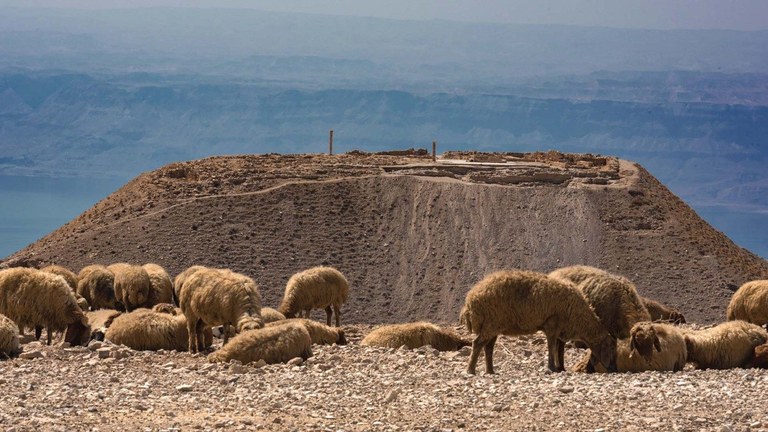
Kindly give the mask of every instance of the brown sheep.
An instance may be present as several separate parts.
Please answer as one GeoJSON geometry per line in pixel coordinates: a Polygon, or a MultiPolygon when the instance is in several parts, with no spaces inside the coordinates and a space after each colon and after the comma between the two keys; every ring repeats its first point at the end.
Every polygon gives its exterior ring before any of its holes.
{"type": "Polygon", "coordinates": [[[645,297],[641,297],[642,300],[651,317],[651,321],[658,322],[669,322],[675,324],[682,324],[687,323],[682,313],[661,303],[645,297]]]}
{"type": "Polygon", "coordinates": [[[271,327],[243,332],[234,337],[228,344],[208,356],[209,362],[228,362],[236,359],[244,364],[263,360],[268,364],[285,363],[296,357],[306,359],[312,356],[312,339],[306,327],[300,323],[288,323],[271,327]]]}
{"type": "Polygon", "coordinates": [[[332,267],[315,267],[292,275],[286,286],[283,300],[278,310],[287,318],[294,318],[304,310],[306,318],[310,318],[311,309],[325,309],[327,316],[327,325],[331,325],[331,318],[334,313],[336,326],[340,327],[340,308],[346,302],[349,292],[349,284],[342,273],[332,267]]]}
{"type": "Polygon", "coordinates": [[[50,265],[40,269],[42,271],[58,275],[63,277],[69,286],[71,290],[75,291],[77,287],[78,278],[76,274],[65,267],[57,265],[50,265]]]}
{"type": "Polygon", "coordinates": [[[19,341],[19,327],[9,318],[0,314],[0,359],[16,358],[21,352],[19,341]]]}
{"type": "Polygon", "coordinates": [[[178,305],[180,304],[179,301],[178,294],[186,280],[196,272],[207,268],[204,266],[199,265],[195,265],[186,269],[180,273],[174,278],[173,285],[173,302],[178,305]]]}
{"type": "Polygon", "coordinates": [[[343,345],[347,344],[344,331],[338,327],[332,327],[309,319],[299,318],[289,319],[276,321],[266,324],[265,327],[271,327],[296,323],[303,324],[310,334],[313,344],[329,345],[334,344],[343,345]]]}
{"type": "MultiPolygon", "coordinates": [[[[187,351],[189,338],[186,318],[182,315],[173,315],[140,308],[130,313],[123,314],[116,318],[105,332],[105,339],[115,344],[127,346],[135,350],[145,350],[154,351],[162,349],[166,350],[187,351]]],[[[211,346],[213,337],[211,330],[208,326],[204,329],[203,348],[206,349],[211,346]]]]}
{"type": "Polygon", "coordinates": [[[38,270],[29,268],[13,268],[0,271],[0,313],[11,319],[20,327],[40,327],[45,326],[48,330],[48,344],[51,344],[51,331],[64,331],[64,341],[73,345],[87,343],[90,335],[90,328],[85,314],[78,305],[75,297],[66,281],[62,277],[38,270]]]}
{"type": "Polygon", "coordinates": [[[748,367],[754,358],[755,347],[768,342],[768,332],[760,326],[739,320],[734,320],[723,323],[711,328],[700,330],[683,330],[688,354],[688,361],[694,363],[698,369],[723,369],[748,367]]]}
{"type": "Polygon", "coordinates": [[[480,350],[485,350],[486,373],[494,373],[492,359],[494,346],[498,335],[523,335],[543,331],[548,340],[548,368],[553,371],[563,371],[565,342],[571,340],[581,340],[591,348],[593,353],[593,363],[599,361],[611,371],[616,371],[616,340],[604,327],[581,291],[571,285],[539,273],[524,271],[501,271],[489,275],[468,291],[461,313],[461,321],[470,332],[477,335],[472,344],[472,351],[467,372],[474,375],[480,350]]]}
{"type": "Polygon", "coordinates": [[[266,307],[261,308],[261,315],[262,319],[265,324],[277,321],[286,320],[286,317],[278,311],[272,308],[266,307]]]}
{"type": "MultiPolygon", "coordinates": [[[[683,334],[673,325],[660,323],[640,322],[632,327],[629,338],[619,341],[617,347],[617,368],[619,372],[668,371],[682,371],[687,360],[687,350],[683,334]]],[[[588,351],[581,361],[572,369],[576,372],[590,372],[589,365],[590,354],[588,351]]],[[[594,366],[596,372],[606,372],[605,368],[598,364],[594,366]]]]}
{"type": "Polygon", "coordinates": [[[764,344],[757,346],[754,350],[754,355],[750,365],[751,367],[758,368],[768,369],[768,344],[764,344]]]}
{"type": "Polygon", "coordinates": [[[142,266],[149,276],[150,282],[150,290],[144,305],[145,308],[150,308],[157,304],[164,303],[173,303],[173,283],[170,277],[163,267],[153,263],[149,263],[142,266]]]}
{"type": "Polygon", "coordinates": [[[203,269],[195,272],[183,283],[179,296],[181,310],[188,320],[189,332],[189,346],[190,352],[197,352],[202,345],[202,331],[204,326],[224,325],[224,345],[228,340],[228,326],[234,326],[239,334],[243,331],[262,328],[264,325],[260,315],[261,303],[259,292],[256,284],[251,278],[228,270],[218,269],[203,269]]]}
{"type": "Polygon", "coordinates": [[[104,309],[116,309],[118,305],[115,295],[114,288],[114,274],[104,266],[100,265],[92,265],[83,268],[78,275],[77,293],[88,301],[91,310],[104,309]]]}
{"type": "Polygon", "coordinates": [[[758,325],[763,325],[768,323],[768,280],[755,280],[743,284],[733,295],[727,309],[727,320],[743,320],[758,325]]]}
{"type": "Polygon", "coordinates": [[[141,307],[147,300],[151,287],[151,282],[148,274],[144,268],[137,266],[124,263],[116,263],[107,267],[114,275],[114,290],[116,299],[125,307],[125,310],[129,312],[136,308],[141,307]]]}
{"type": "Polygon", "coordinates": [[[154,305],[151,309],[153,312],[162,313],[173,315],[178,315],[182,314],[181,310],[174,305],[170,303],[161,303],[154,305]]]}
{"type": "Polygon", "coordinates": [[[455,351],[461,349],[462,347],[471,345],[471,342],[464,339],[451,330],[440,327],[428,322],[415,322],[411,323],[387,325],[377,328],[372,331],[361,341],[361,345],[370,346],[377,346],[394,348],[398,348],[404,345],[411,349],[429,345],[439,351],[455,351]]]}

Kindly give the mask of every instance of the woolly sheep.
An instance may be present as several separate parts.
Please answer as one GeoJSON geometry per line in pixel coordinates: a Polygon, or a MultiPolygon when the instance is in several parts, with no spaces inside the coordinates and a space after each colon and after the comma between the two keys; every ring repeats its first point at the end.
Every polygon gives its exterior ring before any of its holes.
{"type": "Polygon", "coordinates": [[[61,276],[64,278],[68,285],[75,295],[78,305],[85,311],[89,310],[89,303],[86,298],[81,295],[77,292],[78,278],[72,271],[62,266],[56,265],[51,265],[41,269],[41,271],[61,276]]]}
{"type": "Polygon", "coordinates": [[[182,314],[181,310],[174,305],[170,303],[160,303],[153,306],[151,310],[155,312],[168,314],[173,315],[178,315],[182,314]]]}
{"type": "Polygon", "coordinates": [[[180,307],[188,321],[189,333],[189,352],[197,352],[201,345],[202,331],[204,326],[225,325],[224,344],[228,341],[228,326],[234,326],[239,334],[243,331],[262,328],[264,324],[260,316],[261,302],[257,286],[251,278],[228,270],[218,269],[201,269],[192,274],[183,284],[179,293],[180,307]]]}
{"type": "Polygon", "coordinates": [[[361,341],[361,345],[372,346],[378,346],[394,348],[398,348],[404,345],[411,349],[417,348],[422,346],[429,345],[435,349],[441,351],[455,351],[461,349],[462,347],[471,345],[471,342],[465,340],[449,329],[445,329],[428,322],[416,322],[411,323],[387,325],[377,328],[372,331],[361,341]]]}
{"type": "MultiPolygon", "coordinates": [[[[675,327],[669,324],[645,322],[639,322],[632,327],[629,338],[619,341],[617,347],[617,368],[619,372],[668,371],[682,371],[687,359],[687,350],[683,334],[675,327]]],[[[572,369],[576,372],[590,372],[588,365],[591,353],[586,353],[582,360],[572,369]]],[[[605,372],[605,368],[600,365],[595,365],[595,371],[600,372],[605,372]]]]}
{"type": "Polygon", "coordinates": [[[244,364],[264,360],[267,364],[284,363],[296,357],[300,357],[305,360],[312,356],[312,339],[306,327],[300,323],[287,323],[260,329],[243,332],[234,337],[228,344],[208,356],[209,362],[228,362],[236,359],[244,364]]]}
{"type": "Polygon", "coordinates": [[[727,308],[727,320],[743,320],[758,325],[763,325],[768,323],[768,280],[756,280],[745,283],[734,293],[730,302],[727,308]]]}
{"type": "Polygon", "coordinates": [[[472,353],[469,360],[468,373],[475,374],[477,360],[481,350],[485,350],[486,373],[494,373],[492,360],[494,345],[499,334],[512,336],[530,334],[540,330],[545,333],[548,343],[548,368],[553,371],[563,371],[565,340],[581,340],[593,349],[593,363],[599,361],[611,371],[616,371],[616,339],[610,335],[588,303],[583,293],[571,285],[539,273],[524,271],[501,271],[489,275],[468,291],[461,313],[461,321],[470,332],[477,335],[472,344],[472,353]]]}
{"type": "Polygon", "coordinates": [[[115,275],[104,266],[100,265],[92,265],[83,268],[78,275],[77,293],[88,301],[91,310],[104,309],[117,309],[117,301],[115,297],[114,284],[115,275]]]}
{"type": "Polygon", "coordinates": [[[709,329],[697,330],[685,330],[684,334],[688,355],[688,361],[693,363],[700,369],[725,369],[749,366],[753,358],[755,347],[764,344],[768,341],[768,332],[761,327],[741,320],[736,320],[723,323],[709,329]]]}
{"type": "Polygon", "coordinates": [[[343,345],[347,344],[344,331],[338,327],[332,327],[309,319],[299,318],[289,319],[276,321],[266,324],[265,327],[271,327],[296,323],[303,324],[310,334],[313,344],[329,345],[334,344],[343,345]]]}
{"type": "Polygon", "coordinates": [[[572,270],[568,267],[554,271],[548,276],[572,282],[581,290],[599,318],[609,332],[618,339],[628,338],[631,327],[637,322],[650,321],[650,315],[637,294],[636,288],[628,279],[610,274],[601,270],[583,266],[575,266],[572,270]]]}
{"type": "Polygon", "coordinates": [[[195,265],[186,269],[180,273],[174,278],[173,285],[173,299],[175,304],[179,305],[179,301],[178,294],[186,280],[196,272],[207,268],[204,266],[199,265],[195,265]]]}
{"type": "Polygon", "coordinates": [[[11,319],[20,327],[40,327],[45,326],[48,330],[48,342],[50,346],[52,331],[64,331],[64,341],[73,345],[87,343],[90,333],[90,328],[85,314],[77,304],[75,297],[67,283],[62,277],[38,270],[29,268],[12,268],[0,271],[0,313],[11,319]]]}
{"type": "Polygon", "coordinates": [[[0,314],[0,359],[16,358],[21,352],[19,341],[19,329],[15,323],[9,318],[0,314]]]}
{"type": "MultiPolygon", "coordinates": [[[[166,350],[187,351],[189,338],[186,318],[182,315],[175,315],[139,308],[132,312],[123,314],[116,318],[105,332],[105,339],[115,344],[124,345],[135,350],[147,350],[154,351],[162,349],[166,350]]],[[[206,349],[211,346],[213,337],[210,328],[204,328],[204,344],[202,348],[206,349]]]]}
{"type": "Polygon", "coordinates": [[[651,321],[658,322],[668,322],[676,324],[682,324],[687,323],[682,313],[661,303],[645,297],[640,297],[651,317],[651,321]]]}
{"type": "Polygon", "coordinates": [[[310,318],[311,309],[325,309],[327,317],[327,325],[331,325],[331,317],[334,313],[336,327],[340,327],[340,307],[346,302],[349,292],[349,284],[342,273],[332,267],[314,267],[307,270],[294,274],[289,280],[286,286],[283,300],[278,310],[287,318],[293,318],[305,310],[305,317],[310,318]]]}
{"type": "Polygon", "coordinates": [[[173,283],[170,277],[163,267],[159,265],[151,263],[149,263],[142,266],[149,276],[150,282],[150,287],[147,299],[144,304],[144,307],[150,308],[157,304],[164,303],[173,303],[173,283]]]}
{"type": "Polygon", "coordinates": [[[112,323],[114,319],[120,316],[123,312],[112,309],[99,309],[99,310],[87,312],[86,315],[89,325],[91,328],[91,339],[102,340],[104,339],[104,335],[106,331],[112,323]]]}
{"type": "Polygon", "coordinates": [[[757,346],[754,350],[754,355],[750,365],[752,367],[765,369],[768,368],[768,344],[764,344],[757,346]]]}
{"type": "Polygon", "coordinates": [[[130,312],[134,309],[142,306],[147,300],[151,287],[151,282],[148,274],[143,267],[122,263],[116,263],[107,267],[114,275],[114,290],[117,301],[122,303],[126,311],[130,312]]]}
{"type": "Polygon", "coordinates": [[[276,310],[272,308],[266,307],[261,308],[261,315],[262,319],[265,324],[277,321],[286,320],[286,318],[283,314],[276,310]]]}

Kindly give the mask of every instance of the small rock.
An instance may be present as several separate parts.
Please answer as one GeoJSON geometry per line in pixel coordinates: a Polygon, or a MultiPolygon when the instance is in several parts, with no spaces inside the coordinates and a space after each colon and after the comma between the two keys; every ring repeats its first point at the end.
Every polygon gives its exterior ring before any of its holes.
{"type": "Polygon", "coordinates": [[[256,368],[261,368],[268,365],[264,359],[258,359],[260,360],[252,364],[252,366],[256,368]]]}
{"type": "Polygon", "coordinates": [[[290,366],[302,366],[304,362],[304,360],[300,357],[296,357],[292,359],[286,363],[290,366]]]}
{"type": "Polygon", "coordinates": [[[735,430],[732,425],[726,424],[728,425],[723,425],[719,430],[719,432],[735,432],[735,430]]]}
{"type": "Polygon", "coordinates": [[[112,351],[111,348],[105,347],[103,347],[96,350],[97,353],[99,358],[102,359],[109,358],[112,351]]]}
{"type": "Polygon", "coordinates": [[[384,403],[388,403],[392,402],[397,399],[397,397],[400,393],[400,389],[396,388],[388,392],[386,396],[385,395],[384,403]]]}
{"type": "Polygon", "coordinates": [[[574,391],[574,387],[570,386],[562,386],[558,388],[559,391],[566,394],[571,393],[574,391]]]}
{"type": "Polygon", "coordinates": [[[180,392],[190,392],[193,390],[193,386],[188,384],[184,384],[176,386],[176,390],[180,392]]]}
{"type": "Polygon", "coordinates": [[[37,350],[34,350],[25,352],[19,355],[19,358],[24,359],[33,359],[42,358],[45,356],[44,355],[41,351],[37,350]]]}
{"type": "Polygon", "coordinates": [[[248,371],[247,367],[244,366],[240,364],[236,364],[234,363],[229,365],[229,371],[230,373],[239,374],[243,374],[247,372],[248,371]]]}

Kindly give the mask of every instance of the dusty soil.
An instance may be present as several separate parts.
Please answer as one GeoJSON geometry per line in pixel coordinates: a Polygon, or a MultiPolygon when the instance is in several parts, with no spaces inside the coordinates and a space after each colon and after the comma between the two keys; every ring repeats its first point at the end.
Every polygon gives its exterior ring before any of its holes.
{"type": "Polygon", "coordinates": [[[523,154],[447,153],[434,162],[425,153],[397,152],[393,154],[275,155],[219,157],[173,164],[141,175],[62,228],[8,258],[6,265],[40,265],[55,263],[78,269],[91,263],[158,262],[174,274],[193,264],[232,268],[253,277],[259,283],[266,305],[277,305],[288,277],[296,271],[322,264],[335,266],[348,276],[353,295],[344,310],[346,322],[371,324],[425,319],[454,325],[466,291],[485,274],[498,269],[521,268],[547,272],[569,264],[588,264],[618,272],[634,280],[641,293],[679,308],[691,321],[712,323],[721,320],[732,292],[745,281],[768,276],[768,262],[739,247],[712,228],[640,166],[608,157],[546,153],[523,154]]]}
{"type": "MultiPolygon", "coordinates": [[[[226,364],[209,364],[204,357],[174,352],[138,352],[112,347],[118,358],[99,358],[97,352],[81,347],[64,349],[26,344],[26,353],[38,352],[44,358],[0,362],[0,427],[7,431],[46,430],[89,430],[112,431],[137,430],[225,430],[326,431],[407,430],[440,431],[484,430],[745,431],[768,430],[764,391],[768,383],[766,370],[688,371],[677,373],[610,374],[587,375],[568,372],[556,375],[546,372],[546,346],[543,334],[520,338],[500,338],[495,355],[497,374],[472,376],[465,374],[468,351],[440,353],[429,348],[410,350],[363,347],[357,344],[370,325],[347,326],[351,345],[314,347],[315,356],[301,366],[275,365],[259,368],[226,364]]],[[[568,365],[575,363],[584,351],[571,348],[566,351],[568,365]]]]}

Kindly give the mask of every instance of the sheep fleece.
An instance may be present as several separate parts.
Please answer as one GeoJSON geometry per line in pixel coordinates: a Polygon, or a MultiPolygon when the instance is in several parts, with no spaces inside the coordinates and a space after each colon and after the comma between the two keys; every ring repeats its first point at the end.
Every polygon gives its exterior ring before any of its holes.
{"type": "Polygon", "coordinates": [[[305,326],[299,323],[291,323],[287,324],[243,332],[231,339],[228,344],[208,356],[210,362],[227,362],[234,359],[246,364],[263,359],[267,364],[284,363],[296,357],[308,358],[312,356],[311,346],[312,340],[310,335],[305,326]]]}

